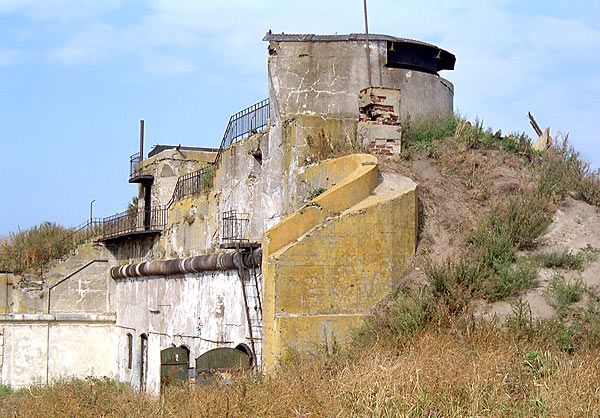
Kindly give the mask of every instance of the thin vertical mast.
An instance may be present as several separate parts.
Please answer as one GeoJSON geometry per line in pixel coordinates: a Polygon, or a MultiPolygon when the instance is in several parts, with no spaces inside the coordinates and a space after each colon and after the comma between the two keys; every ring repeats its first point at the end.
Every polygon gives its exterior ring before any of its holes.
{"type": "Polygon", "coordinates": [[[368,83],[368,87],[372,86],[371,70],[370,57],[370,51],[369,34],[368,30],[367,7],[367,0],[363,0],[364,8],[365,29],[366,41],[366,47],[367,63],[368,83]]]}

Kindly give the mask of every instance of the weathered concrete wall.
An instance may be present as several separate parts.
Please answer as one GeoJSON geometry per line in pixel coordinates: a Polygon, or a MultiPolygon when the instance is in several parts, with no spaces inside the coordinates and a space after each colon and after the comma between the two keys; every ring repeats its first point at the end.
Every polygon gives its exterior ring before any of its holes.
{"type": "Polygon", "coordinates": [[[81,245],[71,254],[61,260],[57,260],[41,277],[39,273],[16,274],[0,274],[0,311],[14,313],[61,313],[78,312],[101,313],[115,312],[111,305],[110,294],[113,283],[108,274],[109,263],[115,263],[115,259],[102,245],[87,243],[81,245]],[[50,308],[49,312],[48,295],[51,295],[50,308]]]}
{"type": "MultiPolygon", "coordinates": [[[[298,114],[320,114],[332,117],[358,119],[358,97],[360,90],[368,86],[365,43],[361,41],[317,42],[270,41],[268,67],[271,105],[275,118],[283,120],[298,114]]],[[[400,89],[402,93],[402,100],[400,108],[402,118],[419,116],[442,115],[452,111],[454,90],[452,83],[436,75],[418,71],[386,67],[387,58],[387,43],[383,41],[371,41],[370,58],[373,85],[400,89]]]]}
{"type": "MultiPolygon", "coordinates": [[[[416,247],[417,221],[417,197],[416,184],[403,176],[377,185],[376,165],[361,165],[375,158],[367,155],[345,179],[265,233],[263,244],[264,299],[263,306],[263,364],[266,369],[271,369],[288,349],[303,351],[313,349],[325,340],[342,342],[348,338],[350,327],[359,325],[372,307],[391,291],[413,255],[416,247]]],[[[323,165],[320,169],[343,172],[340,164],[333,160],[323,165]]]]}
{"type": "Polygon", "coordinates": [[[12,312],[14,305],[13,294],[14,292],[13,287],[14,283],[18,280],[18,275],[10,273],[0,273],[0,313],[5,313],[12,312]]]}
{"type": "MultiPolygon", "coordinates": [[[[141,339],[142,333],[148,337],[148,371],[145,384],[146,390],[152,393],[158,393],[160,385],[160,351],[168,347],[185,345],[190,351],[190,367],[194,368],[194,359],[210,349],[221,347],[235,347],[241,344],[251,347],[241,284],[237,271],[226,271],[163,277],[154,277],[116,280],[117,301],[118,353],[118,380],[126,381],[137,387],[140,387],[141,339]],[[133,338],[133,367],[128,368],[128,355],[127,336],[128,332],[133,338]]],[[[257,309],[256,290],[253,283],[245,283],[253,325],[258,327],[254,329],[255,347],[260,361],[261,336],[256,334],[261,319],[257,309]]]]}
{"type": "MultiPolygon", "coordinates": [[[[117,246],[109,245],[111,252],[121,265],[148,259],[174,258],[213,252],[218,248],[222,241],[222,215],[225,211],[234,210],[248,214],[249,221],[245,229],[244,238],[260,243],[265,231],[304,204],[311,192],[321,185],[314,175],[310,180],[303,177],[306,166],[318,161],[323,154],[351,150],[357,145],[356,132],[357,120],[338,118],[325,119],[320,116],[300,115],[281,124],[272,126],[263,132],[244,139],[234,144],[223,153],[222,161],[215,175],[214,187],[195,195],[188,196],[175,202],[169,213],[167,226],[159,238],[153,239],[142,239],[122,240],[117,246]],[[253,155],[257,150],[261,150],[262,160],[257,159],[253,155]]],[[[151,168],[160,169],[164,152],[169,161],[173,159],[172,149],[155,155],[146,172],[156,177],[160,174],[151,168]]],[[[162,189],[152,193],[167,196],[174,191],[170,184],[155,182],[153,188],[162,189]]]]}
{"type": "Polygon", "coordinates": [[[115,315],[71,314],[56,315],[38,314],[14,314],[0,317],[0,327],[3,331],[2,364],[2,384],[17,388],[24,387],[34,383],[45,383],[64,377],[108,376],[113,378],[116,374],[115,315]]]}
{"type": "Polygon", "coordinates": [[[58,283],[51,289],[49,289],[49,313],[71,313],[75,312],[106,313],[111,312],[110,289],[114,285],[108,274],[108,260],[98,260],[88,265],[73,275],[58,283]]]}
{"type": "MultiPolygon", "coordinates": [[[[179,176],[198,170],[214,160],[216,156],[215,152],[198,151],[172,148],[163,151],[158,154],[144,160],[142,174],[153,174],[154,180],[152,191],[152,205],[157,206],[166,205],[172,197],[173,190],[179,176]]],[[[143,204],[143,195],[139,194],[139,205],[143,204]]]]}
{"type": "Polygon", "coordinates": [[[361,90],[359,98],[360,103],[359,106],[360,120],[357,128],[357,133],[358,139],[362,146],[372,154],[385,157],[400,154],[402,149],[401,144],[401,125],[400,108],[402,95],[400,90],[386,87],[371,87],[361,90]]]}

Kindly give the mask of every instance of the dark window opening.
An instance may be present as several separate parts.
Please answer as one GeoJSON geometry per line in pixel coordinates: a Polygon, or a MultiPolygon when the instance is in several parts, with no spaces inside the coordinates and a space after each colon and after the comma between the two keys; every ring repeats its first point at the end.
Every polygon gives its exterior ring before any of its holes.
{"type": "Polygon", "coordinates": [[[133,358],[132,359],[133,349],[133,337],[131,333],[127,333],[127,357],[128,359],[127,364],[127,368],[130,369],[132,368],[132,364],[133,358]]]}
{"type": "Polygon", "coordinates": [[[148,357],[148,338],[146,334],[141,334],[140,339],[140,390],[144,392],[146,388],[146,384],[148,357]]]}

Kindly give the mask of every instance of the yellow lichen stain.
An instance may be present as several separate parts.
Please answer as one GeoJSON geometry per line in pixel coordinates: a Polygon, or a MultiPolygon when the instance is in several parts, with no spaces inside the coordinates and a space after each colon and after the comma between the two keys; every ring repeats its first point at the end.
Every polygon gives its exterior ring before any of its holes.
{"type": "Polygon", "coordinates": [[[328,177],[331,181],[332,187],[265,233],[263,239],[263,276],[264,290],[263,313],[263,363],[268,371],[273,368],[286,351],[299,352],[312,349],[331,334],[340,342],[347,338],[350,328],[359,325],[372,307],[393,289],[396,280],[405,269],[415,252],[417,227],[417,194],[416,185],[395,192],[378,195],[371,194],[377,185],[377,166],[375,157],[368,155],[350,155],[337,159],[324,161],[304,172],[303,177],[328,177]]]}

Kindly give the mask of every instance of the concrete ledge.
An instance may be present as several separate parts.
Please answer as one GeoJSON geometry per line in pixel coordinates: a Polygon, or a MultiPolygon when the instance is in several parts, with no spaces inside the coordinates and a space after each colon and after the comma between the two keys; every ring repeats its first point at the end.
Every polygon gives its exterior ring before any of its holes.
{"type": "Polygon", "coordinates": [[[337,185],[314,199],[284,219],[265,233],[263,245],[263,251],[269,256],[296,240],[309,230],[320,224],[328,217],[340,213],[366,198],[377,187],[378,179],[377,157],[366,154],[353,154],[339,158],[322,161],[317,167],[322,175],[342,179],[337,185]]]}
{"type": "Polygon", "coordinates": [[[82,313],[65,313],[49,314],[38,313],[34,314],[16,314],[0,315],[0,324],[14,323],[53,322],[77,323],[78,322],[109,323],[116,323],[116,314],[112,313],[104,314],[82,313]]]}

